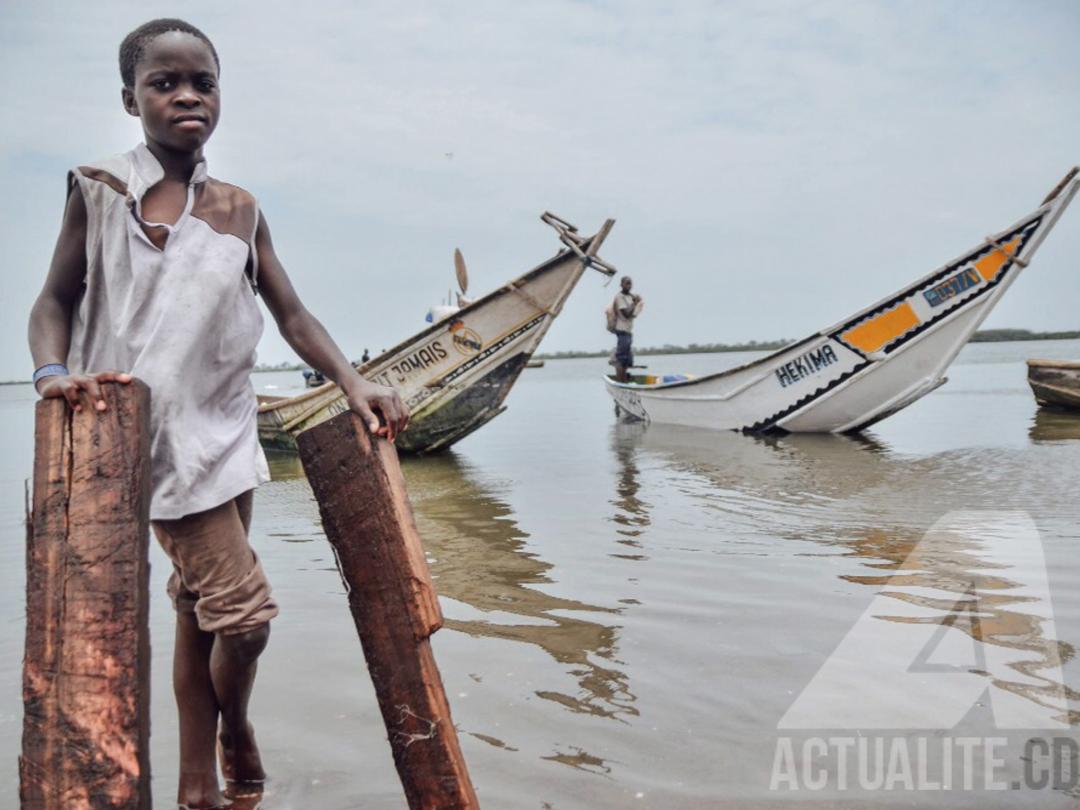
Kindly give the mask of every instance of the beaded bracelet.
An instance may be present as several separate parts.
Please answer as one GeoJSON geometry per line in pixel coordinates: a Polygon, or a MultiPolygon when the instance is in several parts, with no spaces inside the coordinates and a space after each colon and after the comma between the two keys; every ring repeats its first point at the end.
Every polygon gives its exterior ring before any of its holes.
{"type": "Polygon", "coordinates": [[[35,387],[40,380],[50,376],[69,375],[69,371],[65,365],[57,363],[53,363],[44,365],[35,370],[32,381],[35,387]]]}

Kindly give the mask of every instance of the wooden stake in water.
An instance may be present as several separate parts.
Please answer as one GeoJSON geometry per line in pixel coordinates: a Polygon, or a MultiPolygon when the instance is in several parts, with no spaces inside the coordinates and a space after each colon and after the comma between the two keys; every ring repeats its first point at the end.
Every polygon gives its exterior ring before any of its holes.
{"type": "Polygon", "coordinates": [[[387,440],[371,436],[361,419],[348,411],[300,434],[297,441],[306,473],[318,501],[324,529],[335,553],[391,744],[394,761],[411,810],[465,810],[479,807],[460,747],[441,679],[430,645],[429,636],[442,625],[442,617],[394,448],[387,440]]]}
{"type": "Polygon", "coordinates": [[[62,398],[37,403],[32,516],[28,516],[27,579],[27,622],[23,685],[24,717],[19,793],[23,810],[69,810],[76,808],[147,810],[151,807],[149,756],[149,696],[150,652],[148,623],[150,463],[150,389],[138,380],[126,385],[107,383],[102,388],[108,409],[100,413],[88,408],[74,414],[62,398]]]}

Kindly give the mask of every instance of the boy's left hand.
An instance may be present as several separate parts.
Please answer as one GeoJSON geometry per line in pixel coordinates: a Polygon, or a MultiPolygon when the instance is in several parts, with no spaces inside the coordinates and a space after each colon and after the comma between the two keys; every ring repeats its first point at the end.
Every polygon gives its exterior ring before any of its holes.
{"type": "Polygon", "coordinates": [[[410,416],[409,410],[395,389],[368,381],[358,376],[348,388],[344,390],[351,410],[365,420],[371,434],[384,436],[391,442],[395,441],[397,435],[407,428],[410,416]],[[382,426],[376,412],[382,416],[382,426]]]}

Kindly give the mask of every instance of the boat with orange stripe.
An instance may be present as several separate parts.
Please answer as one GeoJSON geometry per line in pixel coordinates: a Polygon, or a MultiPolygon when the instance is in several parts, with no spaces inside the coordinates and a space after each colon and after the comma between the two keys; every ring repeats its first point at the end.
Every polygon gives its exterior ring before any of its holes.
{"type": "Polygon", "coordinates": [[[1077,167],[1068,173],[1035,211],[951,262],[844,321],[756,361],[720,373],[668,382],[654,382],[656,378],[634,377],[626,383],[605,376],[605,383],[622,417],[663,423],[752,432],[856,432],[898,411],[945,383],[948,366],[1021,272],[1080,188],[1077,167]]]}

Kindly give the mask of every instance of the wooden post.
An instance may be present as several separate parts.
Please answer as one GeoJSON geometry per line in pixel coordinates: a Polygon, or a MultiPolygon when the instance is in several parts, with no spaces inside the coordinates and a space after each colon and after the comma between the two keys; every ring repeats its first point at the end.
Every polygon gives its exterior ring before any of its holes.
{"type": "Polygon", "coordinates": [[[37,403],[32,517],[28,517],[27,572],[27,622],[23,686],[24,716],[19,796],[23,810],[148,810],[151,806],[149,759],[149,704],[148,551],[150,484],[149,445],[149,388],[135,380],[128,385],[109,383],[102,387],[108,409],[102,414],[88,408],[74,414],[61,398],[37,403]]]}
{"type": "Polygon", "coordinates": [[[319,504],[324,529],[334,550],[388,733],[395,763],[411,810],[453,810],[479,807],[459,744],[428,636],[442,625],[442,617],[394,448],[387,440],[371,436],[361,419],[348,411],[300,434],[297,441],[306,473],[319,504]]]}

